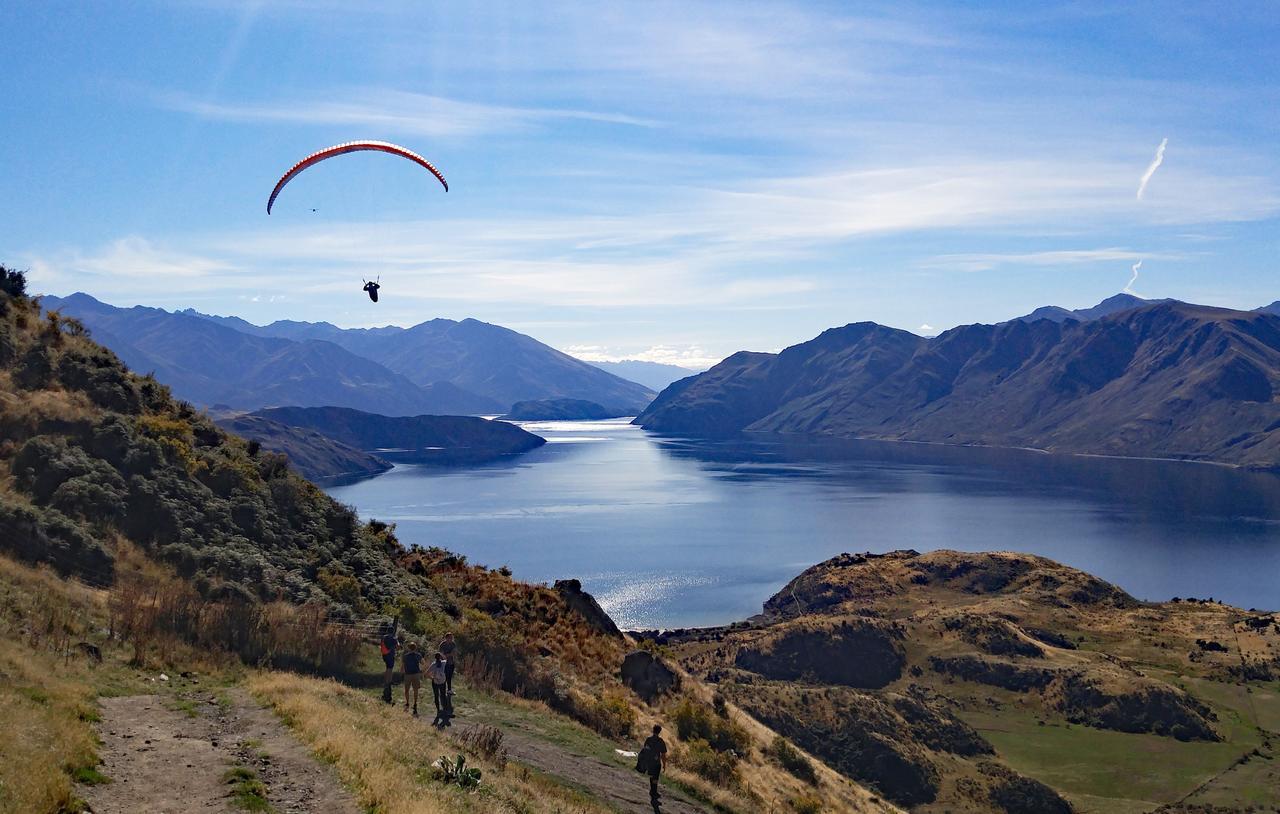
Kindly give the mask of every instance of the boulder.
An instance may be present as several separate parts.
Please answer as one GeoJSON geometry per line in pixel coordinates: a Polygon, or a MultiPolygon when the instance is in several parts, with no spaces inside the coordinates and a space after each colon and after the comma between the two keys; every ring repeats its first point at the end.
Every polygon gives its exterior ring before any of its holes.
{"type": "Polygon", "coordinates": [[[620,677],[624,684],[637,693],[641,698],[650,703],[658,697],[670,691],[678,690],[680,686],[680,677],[660,659],[646,651],[638,650],[630,653],[624,658],[620,672],[620,677]]]}
{"type": "Polygon", "coordinates": [[[600,632],[610,636],[621,638],[622,633],[610,617],[601,607],[592,595],[582,590],[580,581],[576,579],[556,580],[554,587],[570,608],[586,620],[591,627],[600,632]]]}

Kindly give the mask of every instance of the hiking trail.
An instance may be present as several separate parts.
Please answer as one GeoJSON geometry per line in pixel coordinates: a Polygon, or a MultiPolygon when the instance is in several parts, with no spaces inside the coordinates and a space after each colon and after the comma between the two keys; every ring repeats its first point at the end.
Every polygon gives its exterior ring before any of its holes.
{"type": "Polygon", "coordinates": [[[331,769],[317,761],[272,713],[262,708],[239,687],[216,692],[200,692],[178,696],[140,695],[100,698],[102,720],[95,726],[102,742],[100,771],[111,779],[111,783],[77,788],[94,814],[177,814],[237,811],[230,796],[234,787],[224,776],[233,767],[249,768],[266,787],[266,799],[279,814],[361,814],[362,810],[331,769]]]}
{"type": "MultiPolygon", "coordinates": [[[[653,810],[649,800],[647,777],[633,770],[634,758],[615,757],[605,758],[598,751],[560,742],[530,723],[516,710],[489,704],[476,705],[461,697],[456,700],[458,716],[453,718],[451,730],[460,734],[475,725],[484,724],[498,727],[503,733],[503,743],[511,760],[552,776],[570,786],[579,788],[614,809],[629,814],[652,814],[653,810]]],[[[709,814],[711,809],[691,799],[687,794],[664,784],[662,788],[661,811],[665,814],[709,814]]],[[[431,718],[423,717],[424,724],[429,725],[431,718]]]]}

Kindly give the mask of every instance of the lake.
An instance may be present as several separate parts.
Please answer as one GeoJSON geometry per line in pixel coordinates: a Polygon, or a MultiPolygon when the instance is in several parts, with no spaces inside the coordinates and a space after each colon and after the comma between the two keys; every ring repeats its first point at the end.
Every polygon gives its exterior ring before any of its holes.
{"type": "Polygon", "coordinates": [[[509,566],[518,578],[539,582],[576,576],[624,629],[723,624],[759,613],[762,602],[803,569],[841,552],[881,552],[897,549],[1017,550],[1046,556],[1114,582],[1139,598],[1212,597],[1247,608],[1280,609],[1280,476],[1199,464],[1049,455],[1034,452],[864,441],[809,442],[772,438],[744,441],[705,441],[657,436],[618,421],[523,423],[550,442],[538,450],[497,463],[457,469],[399,466],[375,478],[326,490],[368,517],[395,523],[405,544],[439,545],[490,567],[509,566]]]}

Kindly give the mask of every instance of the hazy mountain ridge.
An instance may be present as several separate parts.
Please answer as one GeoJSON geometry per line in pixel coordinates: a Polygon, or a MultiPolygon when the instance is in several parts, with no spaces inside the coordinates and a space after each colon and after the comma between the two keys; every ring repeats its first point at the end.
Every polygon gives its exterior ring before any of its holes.
{"type": "Polygon", "coordinates": [[[962,444],[1035,447],[1056,451],[1201,459],[1264,467],[1280,467],[1280,317],[1169,302],[1120,311],[1091,321],[1016,320],[998,325],[962,325],[931,340],[868,322],[839,327],[778,354],[739,353],[695,378],[672,385],[635,421],[651,430],[715,435],[745,431],[818,434],[962,444]]]}
{"type": "Polygon", "coordinates": [[[491,401],[494,407],[474,412],[502,412],[517,400],[572,398],[592,401],[636,413],[653,398],[654,393],[642,385],[600,369],[510,329],[472,319],[461,320],[433,319],[408,328],[393,326],[364,329],[342,329],[328,323],[281,321],[258,327],[234,317],[216,317],[188,311],[191,315],[264,337],[331,342],[360,357],[370,359],[422,387],[446,382],[491,401]]]}
{"type": "Polygon", "coordinates": [[[549,399],[516,402],[506,414],[499,417],[503,420],[528,421],[567,420],[571,421],[596,420],[625,417],[626,414],[589,401],[574,399],[549,399]]]}
{"type": "Polygon", "coordinates": [[[676,381],[696,374],[700,371],[680,366],[647,361],[629,359],[617,361],[588,361],[588,364],[644,386],[658,392],[676,381]]]}
{"type": "Polygon", "coordinates": [[[226,404],[243,410],[278,405],[337,405],[396,414],[463,411],[472,406],[494,407],[492,403],[467,394],[460,398],[456,393],[432,394],[404,377],[325,340],[298,341],[244,333],[222,324],[189,315],[140,306],[122,310],[81,293],[65,298],[42,297],[42,306],[80,319],[98,338],[134,369],[152,371],[180,397],[201,405],[226,404]]]}

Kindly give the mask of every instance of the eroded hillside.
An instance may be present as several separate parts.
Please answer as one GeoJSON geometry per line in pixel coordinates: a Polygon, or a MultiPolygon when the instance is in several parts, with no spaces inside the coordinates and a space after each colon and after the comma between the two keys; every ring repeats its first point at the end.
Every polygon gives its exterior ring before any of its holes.
{"type": "Polygon", "coordinates": [[[718,685],[727,697],[835,767],[912,810],[1042,812],[1076,810],[1105,811],[1202,810],[1194,806],[1215,805],[1231,811],[1280,806],[1280,765],[1276,752],[1280,712],[1280,618],[1195,598],[1144,604],[1102,580],[1042,558],[1015,553],[903,552],[882,555],[841,555],[805,571],[766,603],[762,617],[731,628],[660,635],[688,671],[718,685]]]}

